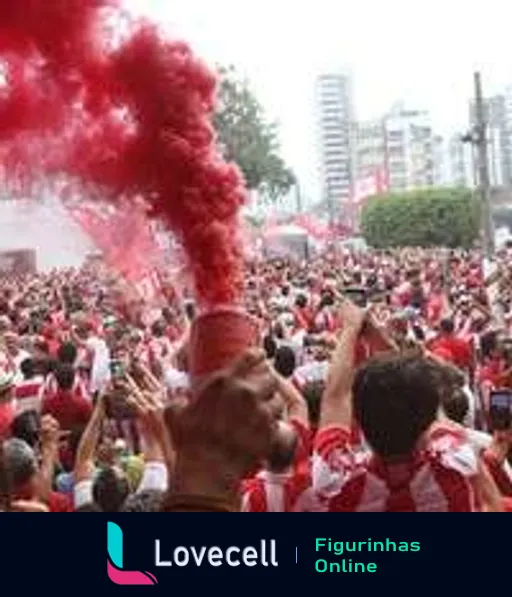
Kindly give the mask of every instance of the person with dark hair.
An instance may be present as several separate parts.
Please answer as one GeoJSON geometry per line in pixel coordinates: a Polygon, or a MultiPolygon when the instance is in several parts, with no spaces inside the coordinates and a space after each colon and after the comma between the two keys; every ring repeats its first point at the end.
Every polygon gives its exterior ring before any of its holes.
{"type": "Polygon", "coordinates": [[[90,503],[86,504],[85,504],[76,509],[75,508],[75,512],[80,513],[99,513],[103,512],[99,505],[98,505],[93,502],[90,503]]]}
{"type": "Polygon", "coordinates": [[[320,427],[315,440],[313,463],[313,482],[315,489],[325,502],[327,511],[476,511],[482,507],[492,511],[501,511],[502,506],[499,492],[486,467],[475,453],[463,429],[438,421],[438,412],[441,404],[443,375],[436,361],[422,357],[393,355],[370,361],[356,373],[354,352],[366,319],[365,313],[350,303],[344,303],[342,310],[344,327],[333,357],[321,409],[320,427]],[[351,430],[353,413],[371,450],[356,456],[351,430]]]}
{"type": "Polygon", "coordinates": [[[44,385],[44,378],[36,373],[36,362],[31,358],[27,358],[20,364],[20,369],[24,379],[15,384],[14,397],[16,401],[16,414],[19,415],[29,411],[33,411],[38,414],[41,409],[41,402],[44,385]]]}
{"type": "Polygon", "coordinates": [[[92,405],[90,401],[82,396],[80,392],[75,391],[75,377],[76,373],[72,365],[60,364],[55,373],[57,388],[56,392],[49,395],[44,396],[42,404],[42,414],[51,414],[59,423],[62,429],[67,430],[71,430],[85,426],[91,415],[92,411],[92,405]]]}
{"type": "Polygon", "coordinates": [[[263,348],[265,352],[267,360],[273,360],[276,354],[277,348],[277,344],[272,334],[267,334],[263,339],[263,348]]]}
{"type": "Polygon", "coordinates": [[[120,512],[139,512],[143,513],[156,512],[160,512],[164,503],[165,493],[157,490],[146,490],[130,495],[125,501],[120,512]]]}
{"type": "MultiPolygon", "coordinates": [[[[88,424],[81,437],[77,451],[73,474],[75,483],[73,489],[75,508],[79,509],[88,504],[95,503],[105,512],[118,512],[122,507],[130,492],[131,487],[126,471],[119,466],[120,462],[110,459],[101,466],[97,456],[99,440],[106,415],[106,397],[100,394],[88,424]]],[[[127,396],[137,413],[144,444],[143,459],[144,464],[141,478],[135,493],[154,490],[164,493],[169,485],[168,472],[171,468],[174,457],[174,453],[168,431],[165,426],[163,414],[163,388],[146,368],[140,367],[140,382],[145,390],[144,394],[131,378],[126,390],[127,396]]]]}
{"type": "Polygon", "coordinates": [[[314,327],[314,315],[312,310],[309,306],[307,296],[303,294],[299,294],[296,298],[295,303],[295,307],[293,312],[294,316],[294,324],[295,330],[303,330],[308,332],[314,327]]]}
{"type": "Polygon", "coordinates": [[[472,348],[468,342],[455,334],[455,327],[452,319],[443,319],[440,324],[440,328],[439,335],[429,343],[429,349],[432,353],[436,354],[452,363],[462,370],[467,371],[471,370],[473,366],[473,353],[472,348]]]}
{"type": "Polygon", "coordinates": [[[469,397],[463,388],[455,388],[454,390],[445,394],[442,401],[442,413],[450,420],[464,427],[469,440],[477,454],[481,456],[488,467],[502,494],[508,496],[512,496],[512,469],[507,461],[510,445],[508,434],[496,433],[494,435],[468,427],[465,424],[470,408],[469,397]]]}
{"type": "Polygon", "coordinates": [[[75,365],[78,355],[78,351],[74,343],[68,342],[64,342],[59,348],[57,354],[57,358],[60,363],[65,364],[71,365],[75,365]]]}
{"type": "Polygon", "coordinates": [[[274,367],[277,373],[286,379],[292,378],[296,367],[296,357],[295,353],[292,348],[286,346],[282,346],[277,349],[274,359],[274,367]]]}
{"type": "Polygon", "coordinates": [[[129,494],[129,484],[127,478],[121,470],[115,467],[109,467],[100,471],[94,480],[93,489],[93,494],[94,502],[100,507],[103,512],[118,512],[122,506],[129,494]]]}
{"type": "Polygon", "coordinates": [[[334,297],[331,291],[325,291],[322,295],[317,309],[317,313],[314,319],[313,326],[317,333],[328,332],[332,333],[335,330],[336,324],[335,318],[333,313],[333,309],[335,302],[334,297]]]}
{"type": "Polygon", "coordinates": [[[72,504],[66,496],[57,492],[53,491],[53,478],[58,456],[59,426],[55,420],[48,416],[43,418],[41,428],[40,464],[33,448],[20,438],[12,438],[3,442],[3,461],[10,483],[11,499],[44,504],[53,512],[72,512],[72,504]]]}
{"type": "Polygon", "coordinates": [[[308,411],[304,399],[291,382],[277,375],[278,391],[284,401],[287,412],[289,425],[284,429],[279,442],[265,460],[263,470],[242,484],[242,512],[289,512],[316,511],[320,508],[312,488],[310,457],[311,435],[308,419],[308,411]]]}
{"type": "Polygon", "coordinates": [[[323,392],[325,391],[325,382],[322,380],[317,380],[315,381],[307,382],[302,389],[302,393],[306,402],[308,410],[309,425],[313,434],[315,433],[319,425],[321,404],[323,392]]]}
{"type": "Polygon", "coordinates": [[[39,442],[40,426],[39,415],[33,410],[28,410],[23,412],[15,418],[11,426],[12,437],[20,439],[27,443],[30,447],[35,448],[39,442]]]}
{"type": "Polygon", "coordinates": [[[487,386],[491,388],[507,387],[511,371],[504,357],[504,349],[501,340],[497,331],[493,330],[483,335],[480,340],[480,350],[481,362],[477,374],[477,380],[480,386],[487,386]]]}

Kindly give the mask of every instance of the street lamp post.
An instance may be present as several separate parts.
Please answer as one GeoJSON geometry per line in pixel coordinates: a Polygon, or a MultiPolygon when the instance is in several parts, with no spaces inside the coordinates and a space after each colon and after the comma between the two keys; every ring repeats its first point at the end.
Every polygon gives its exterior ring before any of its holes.
{"type": "Polygon", "coordinates": [[[466,143],[470,143],[474,146],[477,160],[478,180],[478,185],[481,202],[482,216],[482,233],[485,257],[490,260],[494,253],[494,234],[491,205],[491,189],[489,172],[487,126],[488,111],[485,107],[483,98],[482,89],[481,76],[479,72],[474,72],[475,108],[475,123],[471,131],[462,137],[462,141],[466,143]]]}

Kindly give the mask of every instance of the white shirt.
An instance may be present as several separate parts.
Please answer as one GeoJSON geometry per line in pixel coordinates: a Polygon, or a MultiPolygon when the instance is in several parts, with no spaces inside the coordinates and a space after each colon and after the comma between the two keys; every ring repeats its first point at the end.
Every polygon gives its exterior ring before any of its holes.
{"type": "Polygon", "coordinates": [[[110,367],[110,352],[105,341],[98,337],[90,337],[86,343],[88,348],[93,354],[93,358],[91,374],[90,389],[91,393],[102,391],[109,382],[111,378],[110,367]]]}
{"type": "Polygon", "coordinates": [[[304,365],[296,370],[294,377],[295,381],[298,383],[299,387],[303,387],[309,383],[323,381],[327,379],[329,367],[329,361],[325,360],[326,361],[314,361],[304,365]]]}
{"type": "Polygon", "coordinates": [[[27,359],[32,357],[27,351],[20,349],[16,357],[13,357],[12,361],[15,366],[15,376],[14,380],[16,384],[20,382],[23,381],[23,376],[20,367],[22,362],[27,359]]]}
{"type": "Polygon", "coordinates": [[[166,367],[164,374],[164,379],[165,385],[168,389],[172,391],[183,390],[189,390],[190,384],[189,377],[187,373],[180,371],[172,367],[166,367]]]}
{"type": "MultiPolygon", "coordinates": [[[[470,442],[474,448],[477,453],[481,453],[491,445],[492,441],[492,437],[490,434],[480,431],[472,429],[467,429],[467,432],[470,442]]],[[[510,465],[506,459],[502,466],[504,473],[506,474],[510,481],[512,481],[512,469],[510,465]]]]}

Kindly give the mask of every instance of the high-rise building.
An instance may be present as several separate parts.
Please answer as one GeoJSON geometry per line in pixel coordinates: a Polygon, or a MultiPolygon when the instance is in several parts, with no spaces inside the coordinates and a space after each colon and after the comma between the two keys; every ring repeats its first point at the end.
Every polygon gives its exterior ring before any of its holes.
{"type": "Polygon", "coordinates": [[[432,186],[435,178],[434,157],[434,136],[429,114],[425,111],[407,110],[401,105],[395,105],[385,120],[385,131],[387,158],[387,171],[390,190],[403,191],[432,186]]]}
{"type": "Polygon", "coordinates": [[[472,188],[476,186],[476,172],[475,168],[476,162],[475,149],[473,145],[463,142],[460,134],[455,134],[448,138],[447,146],[448,160],[448,186],[472,188]]]}
{"type": "Polygon", "coordinates": [[[386,133],[385,119],[370,120],[372,121],[359,122],[355,128],[354,136],[356,149],[355,172],[355,176],[356,180],[361,180],[373,175],[377,172],[387,172],[387,160],[386,133]]]}
{"type": "Polygon", "coordinates": [[[434,137],[433,145],[434,149],[434,186],[460,187],[471,188],[475,186],[475,181],[474,160],[473,156],[474,148],[469,144],[463,142],[460,134],[455,134],[445,137],[438,135],[434,137]]]}
{"type": "Polygon", "coordinates": [[[428,112],[406,110],[403,106],[397,105],[382,119],[359,123],[355,134],[356,148],[356,164],[355,171],[358,180],[379,172],[386,172],[389,191],[405,191],[435,185],[437,173],[435,155],[436,149],[434,136],[428,112]]]}
{"type": "Polygon", "coordinates": [[[352,141],[353,121],[351,82],[348,75],[341,73],[321,74],[317,79],[315,86],[315,98],[317,119],[319,154],[320,152],[320,169],[323,199],[335,210],[335,206],[345,199],[349,198],[351,194],[353,175],[353,145],[352,141]]]}
{"type": "Polygon", "coordinates": [[[435,135],[433,138],[433,177],[435,186],[447,186],[449,183],[449,167],[447,147],[446,139],[440,135],[435,135]]]}
{"type": "MultiPolygon", "coordinates": [[[[484,116],[488,125],[488,145],[489,173],[491,185],[496,186],[508,186],[512,185],[512,107],[512,97],[507,99],[507,95],[499,94],[484,101],[484,116]]],[[[476,122],[475,103],[471,100],[469,118],[471,127],[475,126],[476,122]]]]}

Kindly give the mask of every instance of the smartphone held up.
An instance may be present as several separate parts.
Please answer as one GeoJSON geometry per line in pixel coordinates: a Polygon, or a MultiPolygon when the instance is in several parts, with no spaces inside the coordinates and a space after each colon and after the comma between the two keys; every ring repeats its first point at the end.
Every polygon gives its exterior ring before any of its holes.
{"type": "Polygon", "coordinates": [[[507,431],[511,429],[512,425],[512,390],[506,389],[496,390],[491,392],[490,397],[490,418],[491,426],[493,431],[507,431]]]}

